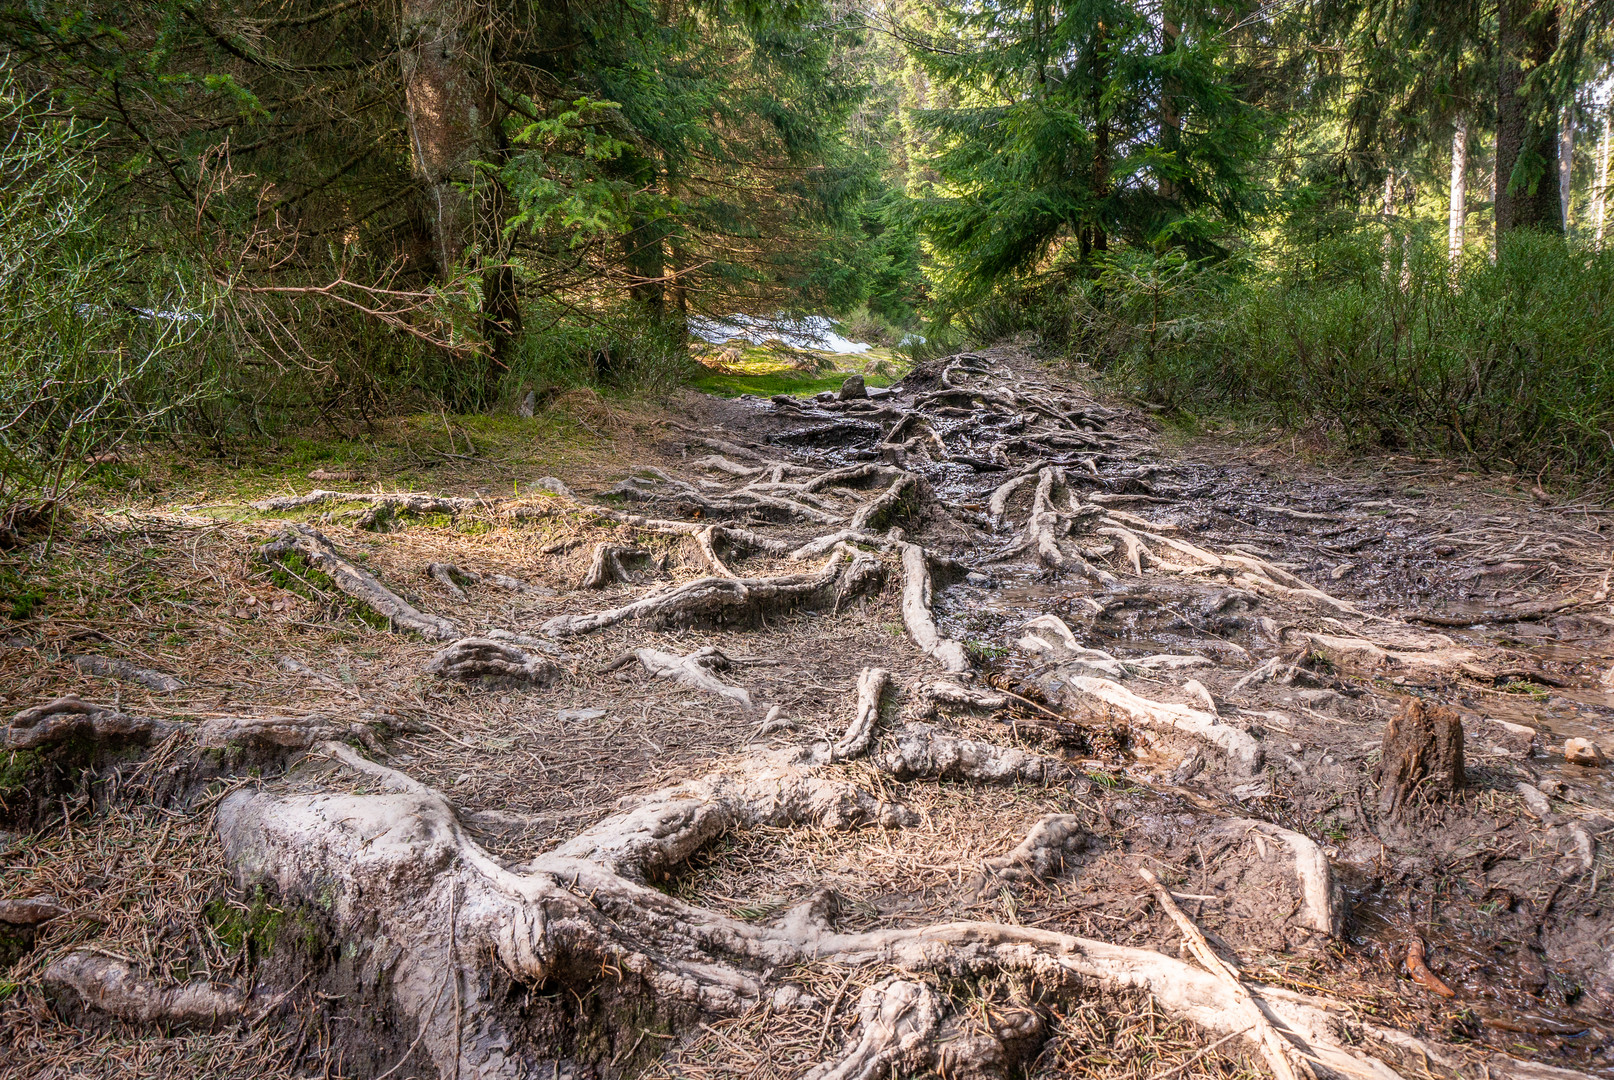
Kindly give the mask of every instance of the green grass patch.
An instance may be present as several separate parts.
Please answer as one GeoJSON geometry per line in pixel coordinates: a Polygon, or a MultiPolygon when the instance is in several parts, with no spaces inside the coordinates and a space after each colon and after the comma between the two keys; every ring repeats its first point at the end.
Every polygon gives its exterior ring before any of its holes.
{"type": "Polygon", "coordinates": [[[780,394],[804,397],[839,388],[850,374],[862,374],[869,386],[887,386],[907,372],[907,359],[886,349],[872,349],[865,353],[844,355],[772,345],[732,345],[707,349],[705,361],[718,367],[704,366],[690,383],[695,389],[718,396],[733,397],[748,394],[764,398],[780,394]]]}

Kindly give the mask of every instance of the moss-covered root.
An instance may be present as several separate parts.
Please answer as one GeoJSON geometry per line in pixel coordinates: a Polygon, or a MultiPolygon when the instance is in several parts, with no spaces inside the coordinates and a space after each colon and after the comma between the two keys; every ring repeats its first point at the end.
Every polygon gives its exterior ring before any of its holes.
{"type": "Polygon", "coordinates": [[[389,627],[415,633],[432,640],[450,641],[463,637],[463,632],[452,622],[439,616],[422,612],[384,585],[373,575],[341,556],[327,538],[311,527],[299,524],[288,527],[276,539],[259,548],[259,559],[269,563],[281,563],[294,556],[302,559],[311,567],[328,577],[334,586],[366,610],[385,620],[389,627]]]}

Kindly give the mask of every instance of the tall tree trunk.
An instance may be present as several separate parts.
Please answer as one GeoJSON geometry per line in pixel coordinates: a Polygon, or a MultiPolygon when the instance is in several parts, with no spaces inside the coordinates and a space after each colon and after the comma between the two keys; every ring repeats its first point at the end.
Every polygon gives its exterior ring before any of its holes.
{"type": "Polygon", "coordinates": [[[1555,126],[1556,109],[1545,108],[1546,103],[1526,91],[1525,76],[1551,58],[1557,39],[1557,12],[1555,4],[1538,0],[1500,0],[1498,7],[1499,48],[1495,220],[1499,247],[1501,236],[1518,227],[1562,232],[1562,216],[1557,177],[1558,141],[1555,126]]]}
{"type": "Polygon", "coordinates": [[[1450,179],[1448,253],[1453,276],[1460,270],[1464,251],[1466,219],[1466,178],[1468,159],[1468,119],[1465,115],[1458,118],[1454,127],[1452,146],[1452,159],[1450,179]]]}
{"type": "MultiPolygon", "coordinates": [[[[1162,83],[1159,111],[1161,146],[1175,160],[1180,147],[1181,127],[1181,116],[1178,104],[1178,79],[1168,75],[1162,83]]],[[[1177,18],[1174,4],[1166,3],[1162,10],[1162,55],[1168,55],[1175,52],[1181,29],[1177,18]]],[[[1173,178],[1165,177],[1159,179],[1157,189],[1161,197],[1168,202],[1174,202],[1178,196],[1178,186],[1173,178]]]]}
{"type": "MultiPolygon", "coordinates": [[[[468,8],[454,0],[404,0],[400,11],[399,44],[406,113],[415,169],[427,192],[427,214],[438,281],[446,282],[462,269],[468,251],[479,240],[496,240],[500,200],[496,185],[488,184],[484,195],[476,196],[466,190],[476,179],[476,161],[497,160],[501,149],[492,84],[476,52],[470,29],[463,21],[468,8]]],[[[479,374],[483,384],[475,391],[478,405],[484,401],[509,351],[520,320],[513,272],[496,258],[480,274],[487,365],[479,374]]]]}
{"type": "Polygon", "coordinates": [[[1602,250],[1605,233],[1608,196],[1608,177],[1611,136],[1611,119],[1614,115],[1614,95],[1604,102],[1601,137],[1598,145],[1594,189],[1594,210],[1595,234],[1594,243],[1597,250],[1602,250]]]}
{"type": "Polygon", "coordinates": [[[1569,225],[1571,188],[1572,182],[1574,105],[1570,103],[1564,107],[1559,130],[1558,155],[1558,173],[1561,221],[1562,230],[1567,234],[1569,225]]]}
{"type": "Polygon", "coordinates": [[[1391,167],[1387,169],[1383,185],[1381,214],[1386,230],[1382,244],[1384,277],[1388,278],[1392,274],[1395,245],[1395,238],[1392,223],[1396,215],[1395,190],[1395,169],[1391,167]]]}

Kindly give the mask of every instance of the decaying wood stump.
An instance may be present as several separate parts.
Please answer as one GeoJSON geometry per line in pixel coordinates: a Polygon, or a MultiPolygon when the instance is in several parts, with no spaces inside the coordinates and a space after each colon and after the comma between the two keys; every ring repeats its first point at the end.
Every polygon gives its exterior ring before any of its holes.
{"type": "Polygon", "coordinates": [[[1386,817],[1399,817],[1409,803],[1414,792],[1421,789],[1428,795],[1449,793],[1464,786],[1463,731],[1459,714],[1450,708],[1411,697],[1385,727],[1382,744],[1382,760],[1375,773],[1380,786],[1379,810],[1386,817]]]}

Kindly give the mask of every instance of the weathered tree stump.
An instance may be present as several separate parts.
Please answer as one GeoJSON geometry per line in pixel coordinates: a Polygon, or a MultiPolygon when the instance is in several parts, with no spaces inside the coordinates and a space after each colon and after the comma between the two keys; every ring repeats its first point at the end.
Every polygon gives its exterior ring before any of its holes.
{"type": "Polygon", "coordinates": [[[1402,814],[1415,792],[1421,789],[1426,795],[1447,794],[1464,786],[1463,729],[1458,713],[1447,707],[1428,703],[1412,696],[1386,726],[1382,742],[1382,759],[1375,775],[1380,785],[1379,810],[1384,816],[1394,818],[1402,814]]]}

